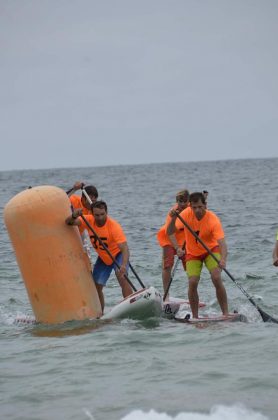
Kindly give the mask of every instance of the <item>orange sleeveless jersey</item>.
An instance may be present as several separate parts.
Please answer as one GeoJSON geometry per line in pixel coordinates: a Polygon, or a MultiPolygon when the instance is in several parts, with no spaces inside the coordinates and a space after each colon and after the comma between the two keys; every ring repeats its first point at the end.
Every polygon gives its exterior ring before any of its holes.
{"type": "MultiPolygon", "coordinates": [[[[168,245],[173,247],[173,245],[169,238],[169,237],[166,232],[167,226],[171,220],[171,216],[167,215],[165,223],[160,229],[157,234],[157,239],[159,243],[160,246],[163,247],[168,245]]],[[[176,239],[179,246],[182,247],[184,242],[184,231],[183,227],[179,229],[178,229],[175,234],[176,239]]]]}
{"type": "Polygon", "coordinates": [[[83,205],[81,201],[81,196],[75,195],[73,195],[69,197],[69,199],[74,209],[82,209],[83,215],[91,214],[90,210],[89,210],[84,206],[83,205]]]}
{"type": "MultiPolygon", "coordinates": [[[[165,223],[159,230],[156,235],[158,242],[161,247],[168,245],[173,246],[172,242],[171,242],[169,237],[166,232],[167,227],[170,222],[171,218],[172,217],[168,214],[166,218],[165,223]]],[[[179,246],[182,247],[184,242],[184,238],[183,225],[182,228],[178,229],[176,233],[175,234],[176,239],[179,246]]],[[[177,204],[173,207],[178,208],[177,204]]]]}
{"type": "MultiPolygon", "coordinates": [[[[179,214],[184,220],[198,235],[202,241],[206,244],[209,249],[211,249],[218,245],[218,240],[224,239],[224,231],[220,220],[216,214],[211,211],[207,210],[204,216],[200,221],[196,218],[192,209],[188,207],[179,214]]],[[[190,232],[183,224],[179,219],[177,219],[175,225],[178,230],[182,228],[184,232],[183,238],[186,242],[186,253],[195,256],[203,255],[206,251],[202,245],[198,242],[190,232]]]]}
{"type": "MultiPolygon", "coordinates": [[[[106,246],[114,258],[120,251],[119,244],[126,242],[126,237],[121,226],[118,222],[111,218],[107,216],[107,221],[103,227],[99,227],[96,225],[94,217],[91,215],[86,215],[85,218],[106,246]]],[[[108,265],[111,265],[113,262],[107,252],[104,248],[91,230],[87,226],[83,219],[79,218],[81,222],[81,231],[88,230],[92,245],[96,251],[103,262],[108,265]]]]}

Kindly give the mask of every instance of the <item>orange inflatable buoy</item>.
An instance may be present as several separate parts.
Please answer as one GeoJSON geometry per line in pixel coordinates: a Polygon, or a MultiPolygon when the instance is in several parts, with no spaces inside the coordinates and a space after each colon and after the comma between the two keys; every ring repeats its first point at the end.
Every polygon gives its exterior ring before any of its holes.
{"type": "Polygon", "coordinates": [[[21,272],[33,311],[35,315],[36,321],[45,323],[54,324],[72,320],[81,320],[91,318],[97,318],[101,316],[101,306],[84,249],[82,243],[78,228],[66,225],[64,220],[71,214],[69,198],[62,189],[52,186],[38,186],[19,193],[8,202],[4,210],[4,219],[16,256],[17,262],[21,272]]]}

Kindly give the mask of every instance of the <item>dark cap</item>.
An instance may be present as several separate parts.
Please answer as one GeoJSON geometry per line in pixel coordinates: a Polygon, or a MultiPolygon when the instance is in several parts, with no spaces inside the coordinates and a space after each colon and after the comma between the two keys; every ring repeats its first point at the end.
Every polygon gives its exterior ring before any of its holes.
{"type": "Polygon", "coordinates": [[[89,196],[95,196],[93,197],[98,198],[98,192],[96,187],[92,185],[89,185],[85,187],[84,188],[86,192],[89,196]]]}

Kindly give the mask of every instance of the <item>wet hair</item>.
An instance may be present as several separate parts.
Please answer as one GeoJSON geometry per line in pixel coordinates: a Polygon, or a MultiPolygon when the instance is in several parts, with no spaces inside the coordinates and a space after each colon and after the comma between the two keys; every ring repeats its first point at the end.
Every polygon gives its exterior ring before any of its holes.
{"type": "MultiPolygon", "coordinates": [[[[98,198],[98,191],[96,187],[92,185],[87,185],[89,186],[84,187],[84,189],[89,196],[95,196],[93,197],[98,198]]],[[[85,198],[86,198],[84,194],[82,192],[82,196],[85,198]]]]}
{"type": "Polygon", "coordinates": [[[106,212],[107,214],[108,207],[107,209],[107,205],[105,201],[99,200],[100,201],[95,201],[97,202],[93,203],[92,208],[92,210],[95,208],[104,209],[106,212]]]}
{"type": "Polygon", "coordinates": [[[180,199],[181,197],[186,203],[189,200],[190,194],[188,190],[186,189],[184,190],[182,190],[176,193],[176,200],[180,199]]]}
{"type": "Polygon", "coordinates": [[[201,192],[193,192],[195,193],[191,193],[189,199],[190,203],[197,203],[200,199],[203,204],[206,204],[206,200],[204,194],[201,192]]]}

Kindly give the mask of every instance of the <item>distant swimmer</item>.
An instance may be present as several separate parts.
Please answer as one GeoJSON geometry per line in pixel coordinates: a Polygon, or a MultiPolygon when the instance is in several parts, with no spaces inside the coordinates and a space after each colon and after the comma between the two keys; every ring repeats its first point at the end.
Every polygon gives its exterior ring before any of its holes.
{"type": "Polygon", "coordinates": [[[278,231],[276,235],[276,240],[275,245],[274,247],[272,257],[273,255],[273,265],[277,267],[278,267],[278,231]]]}
{"type": "MultiPolygon", "coordinates": [[[[191,193],[189,198],[190,206],[183,210],[179,215],[195,234],[194,236],[178,217],[175,208],[170,211],[171,220],[166,229],[168,236],[183,228],[186,245],[186,267],[189,285],[188,286],[188,295],[193,317],[198,319],[198,309],[199,305],[198,286],[202,268],[204,263],[210,273],[211,279],[216,290],[216,296],[222,311],[223,315],[228,315],[228,306],[226,290],[222,281],[221,274],[221,269],[226,267],[227,249],[224,232],[221,222],[216,214],[206,209],[207,204],[204,194],[200,192],[191,193]],[[211,256],[197,239],[198,237],[207,247],[217,259],[219,263],[211,256]]],[[[183,255],[177,249],[177,256],[183,255]]]]}

